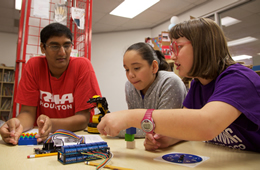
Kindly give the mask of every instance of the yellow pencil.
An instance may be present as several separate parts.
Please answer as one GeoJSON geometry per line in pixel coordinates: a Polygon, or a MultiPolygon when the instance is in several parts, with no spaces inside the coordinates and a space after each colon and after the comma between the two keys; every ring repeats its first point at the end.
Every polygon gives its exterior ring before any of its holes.
{"type": "Polygon", "coordinates": [[[27,158],[34,158],[41,157],[50,156],[57,155],[57,152],[53,152],[53,153],[39,154],[33,155],[28,155],[27,158]]]}
{"type": "MultiPolygon", "coordinates": [[[[109,165],[105,165],[104,168],[112,169],[117,170],[132,170],[132,169],[120,167],[109,165]]],[[[86,161],[85,164],[94,166],[98,166],[100,164],[98,163],[86,161]]]]}

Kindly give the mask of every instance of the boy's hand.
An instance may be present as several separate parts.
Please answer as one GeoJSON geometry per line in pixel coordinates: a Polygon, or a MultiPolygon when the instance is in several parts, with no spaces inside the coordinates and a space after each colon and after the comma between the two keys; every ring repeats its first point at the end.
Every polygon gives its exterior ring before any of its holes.
{"type": "Polygon", "coordinates": [[[51,134],[52,127],[52,123],[49,117],[45,115],[40,115],[37,120],[38,130],[39,133],[36,134],[37,142],[41,142],[45,140],[49,135],[50,132],[51,134]]]}
{"type": "Polygon", "coordinates": [[[0,128],[0,133],[4,142],[9,143],[15,145],[17,144],[20,137],[23,131],[23,128],[21,124],[19,119],[15,118],[13,118],[9,120],[0,128]]]}

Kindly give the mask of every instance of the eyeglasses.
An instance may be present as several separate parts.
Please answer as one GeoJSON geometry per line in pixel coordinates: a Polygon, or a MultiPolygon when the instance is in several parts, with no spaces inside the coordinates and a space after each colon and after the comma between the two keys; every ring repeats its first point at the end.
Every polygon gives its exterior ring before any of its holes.
{"type": "Polygon", "coordinates": [[[62,45],[46,45],[45,43],[45,46],[50,48],[51,50],[55,52],[59,51],[62,46],[66,52],[67,51],[70,49],[71,49],[72,45],[74,44],[72,43],[68,43],[61,46],[62,45]]]}
{"type": "Polygon", "coordinates": [[[175,42],[174,40],[170,45],[170,54],[171,56],[174,52],[175,57],[176,55],[177,57],[181,47],[186,44],[190,44],[192,42],[189,41],[177,44],[176,40],[175,42]]]}

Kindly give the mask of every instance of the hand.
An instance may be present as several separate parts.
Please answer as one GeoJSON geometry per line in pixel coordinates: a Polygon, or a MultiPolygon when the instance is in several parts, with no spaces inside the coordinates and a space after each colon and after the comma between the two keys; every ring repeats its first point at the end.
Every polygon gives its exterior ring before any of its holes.
{"type": "Polygon", "coordinates": [[[125,129],[129,128],[127,124],[127,114],[122,112],[125,112],[123,111],[118,111],[120,112],[115,112],[106,114],[101,120],[102,121],[98,124],[97,128],[101,135],[105,135],[114,136],[118,135],[120,131],[125,129]]]}
{"type": "Polygon", "coordinates": [[[37,138],[37,142],[41,142],[45,140],[49,135],[50,131],[51,133],[52,127],[52,123],[49,117],[45,115],[43,115],[43,114],[39,116],[37,120],[38,130],[39,134],[38,132],[35,137],[37,138]]]}
{"type": "Polygon", "coordinates": [[[172,137],[163,136],[159,134],[146,134],[145,141],[144,140],[144,145],[146,150],[153,151],[157,149],[161,149],[166,148],[177,143],[181,141],[182,140],[171,138],[172,137]]]}
{"type": "Polygon", "coordinates": [[[23,131],[23,127],[20,122],[20,120],[16,118],[13,118],[9,120],[0,128],[0,133],[4,142],[9,143],[15,145],[17,144],[20,137],[23,131]]]}

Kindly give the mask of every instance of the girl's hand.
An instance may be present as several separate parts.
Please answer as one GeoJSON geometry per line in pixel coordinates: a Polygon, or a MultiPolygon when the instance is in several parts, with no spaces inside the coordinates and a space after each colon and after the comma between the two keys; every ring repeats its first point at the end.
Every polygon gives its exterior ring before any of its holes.
{"type": "MultiPolygon", "coordinates": [[[[118,135],[120,131],[125,129],[129,128],[127,124],[127,119],[128,113],[122,113],[125,111],[118,111],[120,112],[115,112],[106,114],[101,120],[102,121],[98,124],[97,128],[99,131],[101,135],[105,135],[114,136],[118,135]]],[[[127,112],[126,110],[125,112],[127,112]]]]}
{"type": "Polygon", "coordinates": [[[177,143],[181,141],[182,140],[171,138],[172,137],[163,136],[159,134],[146,134],[145,141],[144,140],[144,145],[146,150],[153,151],[157,149],[161,149],[166,148],[177,143]]]}

